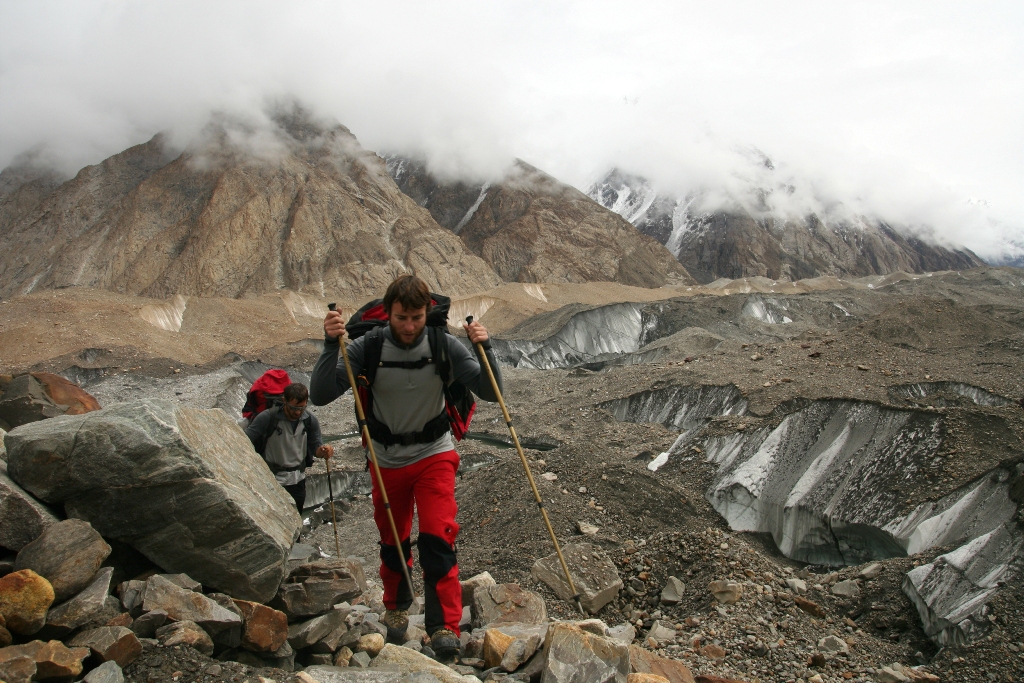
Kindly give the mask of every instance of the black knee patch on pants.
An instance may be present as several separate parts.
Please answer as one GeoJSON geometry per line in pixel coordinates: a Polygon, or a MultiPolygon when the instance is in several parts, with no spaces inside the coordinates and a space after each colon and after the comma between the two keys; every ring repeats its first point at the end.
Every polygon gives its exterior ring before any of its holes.
{"type": "MultiPolygon", "coordinates": [[[[402,563],[396,546],[380,543],[380,557],[383,564],[390,570],[399,574],[403,573],[402,563]]],[[[410,587],[403,577],[398,586],[396,598],[396,605],[398,609],[408,609],[412,602],[412,593],[410,587]]],[[[411,564],[411,540],[407,538],[402,541],[402,548],[407,564],[411,564]]]]}
{"type": "Polygon", "coordinates": [[[441,538],[430,534],[420,533],[417,543],[420,561],[423,570],[425,583],[430,586],[434,586],[442,578],[448,574],[457,563],[456,552],[454,548],[441,538]]]}
{"type": "MultiPolygon", "coordinates": [[[[398,555],[398,550],[395,546],[391,546],[381,543],[381,560],[388,569],[401,573],[401,559],[398,555]]],[[[413,542],[408,539],[401,542],[401,552],[406,554],[406,560],[407,564],[412,564],[413,552],[413,542]]]]}

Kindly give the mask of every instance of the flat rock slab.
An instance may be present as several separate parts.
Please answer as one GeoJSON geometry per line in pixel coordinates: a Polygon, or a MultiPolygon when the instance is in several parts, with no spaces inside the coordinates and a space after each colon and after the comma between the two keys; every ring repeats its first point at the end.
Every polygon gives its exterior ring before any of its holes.
{"type": "MultiPolygon", "coordinates": [[[[587,612],[594,614],[615,598],[624,586],[613,562],[603,550],[590,544],[579,543],[563,546],[562,551],[574,585],[579,594],[582,606],[587,612]]],[[[535,562],[530,572],[533,578],[546,584],[563,600],[573,603],[573,593],[570,589],[557,554],[552,554],[535,562]]]]}
{"type": "Polygon", "coordinates": [[[346,614],[339,610],[331,610],[326,614],[307,621],[294,624],[288,628],[287,635],[288,642],[294,649],[301,649],[309,647],[326,637],[344,624],[346,614]]]}
{"type": "Polygon", "coordinates": [[[59,417],[14,428],[5,439],[9,453],[9,476],[36,497],[51,504],[64,504],[68,516],[87,520],[102,536],[128,543],[167,571],[184,573],[235,598],[266,602],[273,598],[284,575],[289,550],[302,525],[290,496],[281,488],[236,423],[222,410],[198,410],[163,400],[144,400],[114,405],[85,415],[59,417]]]}
{"type": "Polygon", "coordinates": [[[15,569],[31,569],[48,580],[53,587],[56,602],[60,603],[74,596],[90,584],[104,561],[110,554],[111,548],[88,522],[78,519],[66,519],[50,526],[36,539],[22,548],[17,557],[15,569]]]}
{"type": "Polygon", "coordinates": [[[176,621],[190,621],[215,631],[223,630],[242,623],[241,617],[200,593],[181,588],[160,575],[154,575],[147,580],[142,609],[146,611],[160,610],[166,613],[168,617],[176,621]]]}
{"type": "Polygon", "coordinates": [[[479,679],[474,676],[465,676],[423,654],[411,649],[387,643],[371,664],[372,670],[397,671],[408,674],[417,673],[426,673],[432,675],[442,683],[479,683],[479,679]]]}
{"type": "Polygon", "coordinates": [[[556,623],[551,626],[548,645],[548,661],[541,678],[541,683],[588,683],[594,681],[625,683],[630,672],[630,655],[628,647],[620,642],[586,632],[571,623],[556,623]]]}
{"type": "Polygon", "coordinates": [[[440,679],[428,672],[407,672],[372,670],[364,670],[345,667],[315,665],[306,668],[304,672],[312,679],[321,683],[441,683],[440,679]]]}
{"type": "Polygon", "coordinates": [[[7,463],[0,459],[0,546],[17,552],[37,538],[46,529],[59,521],[54,511],[36,499],[11,479],[7,473],[7,463]]]}
{"type": "Polygon", "coordinates": [[[471,606],[472,622],[474,628],[487,624],[493,625],[508,622],[539,624],[546,623],[547,618],[544,600],[538,593],[522,589],[518,584],[498,584],[489,586],[482,586],[475,589],[471,606]]]}
{"type": "Polygon", "coordinates": [[[98,571],[89,585],[77,595],[63,603],[50,609],[46,618],[46,633],[52,633],[54,637],[59,638],[86,624],[103,610],[110,592],[110,586],[113,574],[113,567],[104,567],[98,571]]]}
{"type": "Polygon", "coordinates": [[[35,675],[37,669],[35,661],[32,657],[26,656],[19,656],[0,663],[0,679],[8,683],[29,683],[35,675]]]}
{"type": "Polygon", "coordinates": [[[0,649],[0,666],[7,662],[20,657],[29,657],[33,659],[36,665],[36,673],[34,678],[41,681],[55,678],[71,680],[81,674],[83,669],[83,660],[91,654],[89,648],[79,647],[69,648],[59,641],[53,640],[46,642],[37,640],[24,644],[0,649]]]}
{"type": "Polygon", "coordinates": [[[44,627],[47,611],[54,600],[54,592],[48,581],[31,570],[20,570],[0,578],[0,615],[4,618],[6,630],[22,635],[33,635],[44,627]]]}
{"type": "Polygon", "coordinates": [[[337,604],[354,599],[367,590],[366,579],[361,565],[358,561],[342,559],[321,560],[301,565],[290,572],[280,587],[272,606],[284,612],[291,620],[323,614],[337,604]]]}

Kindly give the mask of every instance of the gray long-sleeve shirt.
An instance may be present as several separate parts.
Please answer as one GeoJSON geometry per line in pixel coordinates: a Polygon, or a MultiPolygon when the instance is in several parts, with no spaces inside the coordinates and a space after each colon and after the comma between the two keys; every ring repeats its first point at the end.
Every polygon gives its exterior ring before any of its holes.
{"type": "MultiPolygon", "coordinates": [[[[374,417],[396,434],[422,431],[428,421],[438,416],[445,409],[442,383],[435,364],[429,364],[419,369],[378,367],[372,388],[374,417]]],[[[310,383],[310,399],[314,405],[326,405],[350,388],[343,361],[339,360],[339,341],[326,340],[324,350],[314,368],[310,383]]],[[[452,365],[452,377],[467,387],[481,400],[497,401],[489,379],[476,356],[451,335],[444,335],[452,365]]],[[[454,448],[450,431],[432,443],[385,446],[374,440],[374,448],[380,466],[391,468],[406,466],[422,459],[454,448]]],[[[385,330],[381,357],[383,361],[417,361],[430,355],[428,336],[425,330],[414,343],[407,347],[395,341],[388,326],[385,330]]],[[[358,377],[363,368],[365,336],[348,345],[348,355],[354,375],[358,377]]],[[[500,389],[502,385],[500,368],[491,350],[486,350],[487,357],[500,389]]]]}

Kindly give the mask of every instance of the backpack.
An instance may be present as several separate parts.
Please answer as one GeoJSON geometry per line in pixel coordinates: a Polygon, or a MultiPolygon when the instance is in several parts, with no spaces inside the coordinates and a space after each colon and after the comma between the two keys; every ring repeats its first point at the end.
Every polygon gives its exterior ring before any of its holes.
{"type": "Polygon", "coordinates": [[[247,398],[242,410],[243,418],[251,422],[258,414],[271,407],[284,404],[283,395],[284,390],[291,382],[288,373],[282,369],[270,369],[263,373],[252,385],[247,394],[247,398]]]}
{"type": "Polygon", "coordinates": [[[477,406],[471,390],[453,377],[452,362],[448,352],[447,326],[450,298],[431,292],[431,307],[426,320],[426,328],[431,356],[417,361],[380,361],[384,340],[384,331],[390,317],[384,309],[382,298],[370,301],[354,313],[346,324],[346,333],[351,340],[365,336],[363,369],[356,381],[371,437],[386,445],[399,444],[430,443],[450,430],[457,441],[465,436],[477,406]],[[420,433],[395,435],[382,423],[373,417],[371,389],[378,369],[383,367],[421,368],[428,364],[434,364],[442,381],[445,401],[445,411],[427,423],[420,433]]]}

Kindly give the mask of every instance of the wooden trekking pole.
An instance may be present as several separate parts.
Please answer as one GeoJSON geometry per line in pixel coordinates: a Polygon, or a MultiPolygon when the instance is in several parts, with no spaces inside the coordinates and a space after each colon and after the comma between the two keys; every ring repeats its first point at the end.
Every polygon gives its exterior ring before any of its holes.
{"type": "Polygon", "coordinates": [[[337,524],[335,510],[335,505],[333,493],[333,487],[331,479],[331,474],[330,457],[326,457],[326,463],[328,478],[330,504],[332,519],[332,526],[334,535],[336,550],[336,558],[340,559],[340,547],[337,528],[337,524]]]}
{"type": "MultiPolygon", "coordinates": [[[[364,411],[353,371],[347,353],[347,344],[345,340],[339,339],[341,351],[349,382],[353,395],[359,427],[366,445],[382,499],[400,560],[404,577],[408,585],[411,596],[415,599],[415,592],[402,546],[373,445],[364,411]]],[[[327,307],[332,311],[336,311],[336,303],[330,303],[327,307]]]]}
{"type": "MultiPolygon", "coordinates": [[[[574,601],[582,614],[587,615],[580,602],[581,595],[576,589],[542,499],[534,479],[524,452],[519,440],[506,405],[482,344],[478,342],[475,344],[478,354],[490,380],[492,387],[501,409],[536,501],[554,546],[574,601]]],[[[473,322],[473,316],[467,316],[466,321],[468,325],[473,322]]]]}

